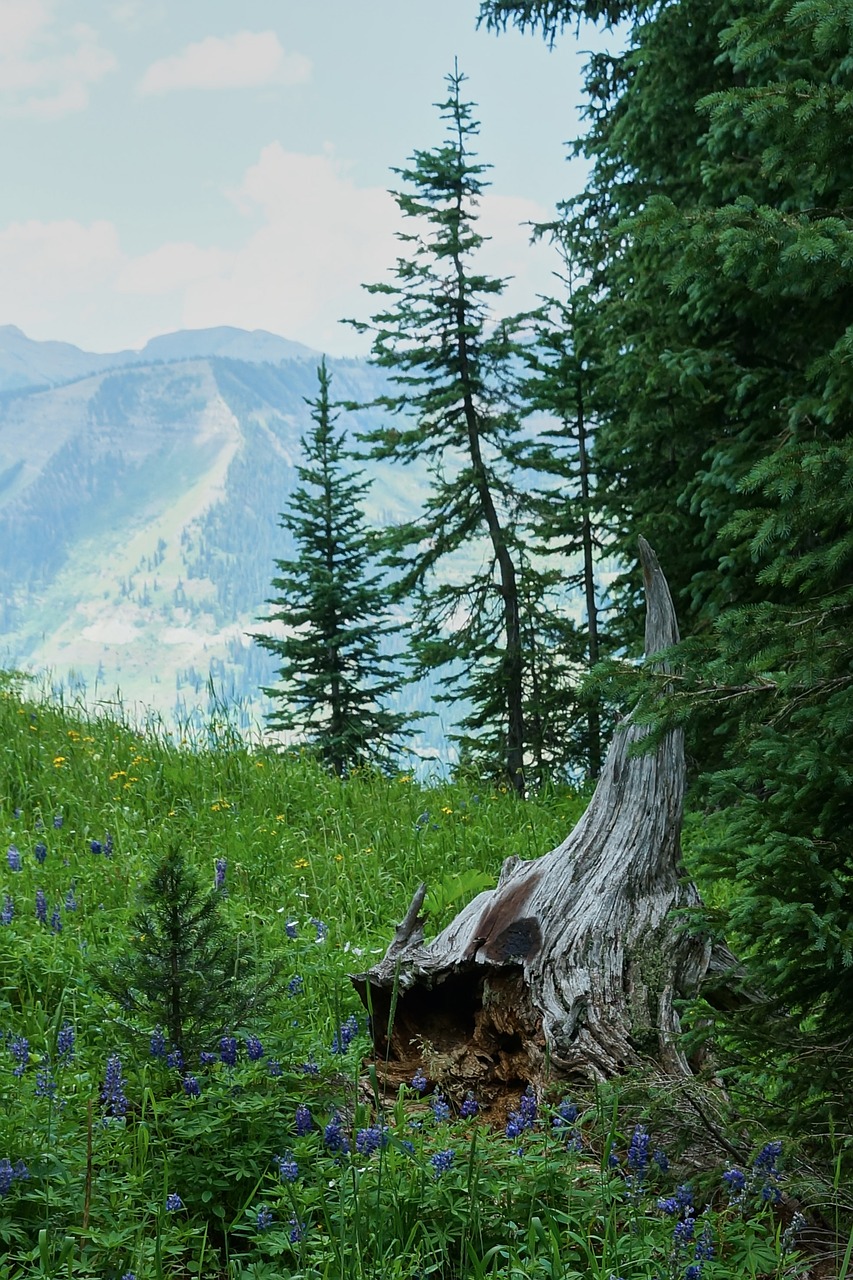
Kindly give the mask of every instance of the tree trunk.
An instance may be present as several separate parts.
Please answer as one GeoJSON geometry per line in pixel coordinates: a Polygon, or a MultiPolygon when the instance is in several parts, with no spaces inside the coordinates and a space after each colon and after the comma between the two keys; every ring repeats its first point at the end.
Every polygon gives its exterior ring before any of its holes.
{"type": "MultiPolygon", "coordinates": [[[[668,732],[654,751],[632,756],[629,749],[649,732],[628,719],[617,728],[597,788],[584,815],[562,845],[536,860],[506,859],[496,889],[479,894],[434,940],[425,945],[420,911],[426,889],[421,885],[382,962],[352,980],[371,1013],[378,1060],[385,1061],[389,1085],[409,1079],[418,1067],[452,1095],[472,1088],[485,1103],[546,1075],[602,1079],[649,1060],[670,1076],[691,1074],[680,1044],[676,999],[695,994],[705,977],[736,965],[727,949],[681,929],[675,913],[700,901],[695,887],[683,880],[680,841],[685,770],[681,731],[668,732]]],[[[646,654],[657,652],[679,639],[668,586],[649,545],[639,540],[647,597],[646,654]]]]}

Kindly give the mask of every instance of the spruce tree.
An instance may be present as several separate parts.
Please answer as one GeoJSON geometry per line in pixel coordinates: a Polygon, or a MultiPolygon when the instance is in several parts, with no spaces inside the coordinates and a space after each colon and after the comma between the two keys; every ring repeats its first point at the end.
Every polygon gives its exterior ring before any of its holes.
{"type": "Polygon", "coordinates": [[[412,230],[399,234],[407,254],[397,260],[393,281],[365,286],[386,305],[369,323],[354,322],[359,330],[373,332],[372,361],[389,372],[391,392],[376,402],[396,416],[394,422],[363,435],[372,457],[407,464],[420,460],[429,466],[431,490],[418,515],[388,532],[388,561],[396,575],[398,597],[414,600],[413,648],[422,668],[444,667],[448,697],[461,696],[475,704],[469,725],[490,726],[505,778],[516,793],[524,794],[524,701],[517,542],[514,529],[518,500],[509,453],[519,427],[510,373],[517,348],[504,327],[494,323],[492,309],[506,283],[477,271],[476,254],[485,239],[477,228],[478,202],[486,184],[472,146],[479,127],[460,93],[465,77],[456,70],[447,79],[450,92],[439,108],[448,130],[443,144],[432,150],[414,152],[409,168],[395,170],[406,188],[392,194],[412,230]]]}
{"type": "Polygon", "coordinates": [[[366,523],[362,502],[371,484],[354,468],[330,398],[331,377],[323,360],[318,370],[318,396],[309,403],[313,425],[300,442],[305,461],[297,470],[300,484],[291,496],[279,523],[292,534],[295,546],[294,558],[277,560],[271,611],[262,621],[280,623],[284,634],[255,634],[256,641],[280,660],[279,685],[264,690],[276,703],[267,718],[271,729],[300,735],[338,776],[346,776],[357,766],[373,762],[388,764],[409,716],[389,711],[384,704],[403,684],[398,661],[387,649],[387,642],[400,628],[389,622],[388,592],[373,552],[374,538],[366,523]]]}

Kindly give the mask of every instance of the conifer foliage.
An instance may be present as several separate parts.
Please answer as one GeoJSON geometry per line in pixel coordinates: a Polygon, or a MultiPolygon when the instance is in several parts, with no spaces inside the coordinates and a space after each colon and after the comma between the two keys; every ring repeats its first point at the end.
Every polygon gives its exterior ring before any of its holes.
{"type": "Polygon", "coordinates": [[[297,468],[300,484],[290,497],[279,523],[293,535],[295,556],[277,561],[271,612],[263,621],[281,624],[282,633],[254,635],[257,642],[280,659],[279,685],[265,690],[276,702],[268,718],[270,728],[300,735],[338,776],[345,776],[360,764],[388,762],[408,716],[387,710],[385,702],[404,681],[386,644],[400,628],[389,621],[388,593],[373,553],[373,540],[361,503],[370,486],[354,468],[330,398],[331,377],[323,360],[318,370],[318,396],[310,403],[313,425],[301,442],[305,462],[297,468]]]}

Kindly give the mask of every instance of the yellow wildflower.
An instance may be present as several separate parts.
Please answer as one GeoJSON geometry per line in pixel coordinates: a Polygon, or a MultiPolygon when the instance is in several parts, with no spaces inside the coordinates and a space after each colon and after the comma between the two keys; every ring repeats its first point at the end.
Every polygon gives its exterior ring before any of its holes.
{"type": "Polygon", "coordinates": [[[294,869],[301,870],[308,868],[310,864],[307,858],[298,858],[293,864],[294,869]]]}
{"type": "Polygon", "coordinates": [[[60,769],[65,762],[67,758],[63,756],[56,756],[53,760],[53,766],[60,769]]]}

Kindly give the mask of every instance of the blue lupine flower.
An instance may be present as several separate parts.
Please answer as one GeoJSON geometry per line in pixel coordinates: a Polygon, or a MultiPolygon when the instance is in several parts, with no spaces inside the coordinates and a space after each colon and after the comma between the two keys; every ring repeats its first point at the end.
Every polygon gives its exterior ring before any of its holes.
{"type": "Polygon", "coordinates": [[[434,1153],[431,1158],[431,1163],[434,1171],[434,1175],[437,1179],[445,1172],[450,1169],[454,1161],[455,1154],[452,1148],[434,1153]]]}
{"type": "Polygon", "coordinates": [[[712,1259],[714,1255],[713,1235],[710,1222],[706,1221],[701,1234],[697,1240],[694,1253],[695,1259],[699,1262],[712,1259]]]}
{"type": "Polygon", "coordinates": [[[657,1199],[657,1207],[668,1215],[673,1216],[680,1214],[681,1206],[677,1198],[673,1197],[667,1197],[657,1199]]]}
{"type": "Polygon", "coordinates": [[[74,1056],[75,1034],[72,1024],[66,1020],[63,1024],[58,1034],[57,1041],[57,1053],[61,1059],[67,1062],[74,1056]]]}
{"type": "Polygon", "coordinates": [[[185,1094],[190,1097],[199,1097],[201,1091],[200,1084],[197,1078],[192,1075],[186,1075],[182,1080],[182,1084],[185,1094]]]}
{"type": "Polygon", "coordinates": [[[289,1221],[290,1228],[289,1235],[289,1239],[290,1243],[299,1243],[303,1238],[304,1232],[306,1228],[306,1224],[293,1215],[289,1221]]]}
{"type": "Polygon", "coordinates": [[[419,1093],[423,1093],[427,1086],[427,1078],[421,1068],[418,1068],[411,1080],[411,1087],[419,1093]]]}
{"type": "Polygon", "coordinates": [[[619,1159],[616,1150],[616,1144],[615,1140],[611,1140],[608,1152],[607,1161],[608,1166],[612,1168],[619,1166],[619,1159]]]}
{"type": "Polygon", "coordinates": [[[279,1171],[280,1177],[283,1182],[295,1182],[299,1176],[299,1169],[298,1164],[294,1158],[292,1152],[287,1151],[284,1156],[280,1156],[274,1157],[274,1163],[277,1167],[279,1171]]]}
{"type": "Polygon", "coordinates": [[[207,1051],[201,1051],[199,1055],[199,1061],[201,1066],[206,1066],[215,1063],[218,1059],[215,1053],[207,1051]]]}
{"type": "Polygon", "coordinates": [[[63,927],[60,909],[58,903],[54,908],[50,920],[50,927],[52,932],[56,933],[60,933],[63,927]]]}
{"type": "Polygon", "coordinates": [[[296,939],[298,935],[298,925],[296,921],[292,920],[288,920],[285,924],[285,932],[287,937],[291,939],[296,939]]]}
{"type": "Polygon", "coordinates": [[[165,1059],[167,1054],[167,1046],[165,1036],[162,1028],[158,1024],[155,1028],[150,1038],[149,1049],[150,1056],[156,1059],[165,1059]]]}
{"type": "Polygon", "coordinates": [[[225,891],[225,885],[227,869],[227,859],[223,857],[216,860],[215,867],[215,879],[214,886],[216,890],[225,891]]]}
{"type": "Polygon", "coordinates": [[[691,1217],[686,1217],[674,1225],[673,1240],[676,1247],[682,1247],[693,1240],[695,1228],[695,1220],[691,1217]]]}
{"type": "Polygon", "coordinates": [[[370,1155],[381,1148],[387,1145],[388,1137],[387,1127],[371,1126],[357,1131],[356,1138],[356,1149],[359,1154],[370,1155]]]}
{"type": "Polygon", "coordinates": [[[257,1217],[257,1231],[261,1233],[269,1229],[272,1225],[274,1220],[274,1216],[271,1210],[267,1206],[263,1206],[258,1210],[257,1217]]]}
{"type": "Polygon", "coordinates": [[[136,1280],[136,1274],[133,1272],[126,1272],[121,1278],[121,1280],[136,1280]]]}
{"type": "Polygon", "coordinates": [[[109,831],[105,831],[103,846],[103,852],[106,857],[112,857],[113,851],[113,839],[111,834],[109,831]]]}
{"type": "Polygon", "coordinates": [[[693,1213],[693,1193],[690,1184],[683,1184],[676,1188],[676,1197],[681,1208],[686,1213],[693,1213]]]}
{"type": "Polygon", "coordinates": [[[556,1114],[552,1122],[553,1128],[557,1129],[574,1124],[579,1113],[579,1108],[565,1097],[558,1106],[556,1114]]]}
{"type": "Polygon", "coordinates": [[[20,872],[21,868],[21,856],[17,847],[14,844],[9,846],[7,853],[7,860],[9,868],[12,872],[20,872]]]}
{"type": "Polygon", "coordinates": [[[125,1086],[120,1059],[118,1055],[111,1055],[108,1059],[104,1084],[101,1095],[101,1099],[107,1113],[114,1116],[123,1116],[127,1109],[128,1103],[124,1092],[125,1086]]]}
{"type": "Polygon", "coordinates": [[[93,838],[90,842],[90,849],[93,854],[98,855],[102,854],[102,846],[101,841],[93,838]]]}
{"type": "Polygon", "coordinates": [[[774,1141],[765,1145],[754,1159],[753,1166],[755,1170],[772,1175],[778,1175],[777,1161],[782,1152],[782,1142],[774,1141]]]}
{"type": "Polygon", "coordinates": [[[727,1170],[723,1173],[722,1178],[728,1189],[730,1198],[739,1197],[743,1191],[745,1186],[746,1180],[745,1174],[738,1167],[734,1167],[727,1170]]]}
{"type": "Polygon", "coordinates": [[[57,1086],[48,1067],[37,1070],[36,1077],[35,1092],[36,1096],[52,1099],[55,1095],[57,1090],[57,1086]]]}
{"type": "Polygon", "coordinates": [[[75,894],[76,882],[72,879],[65,898],[65,908],[66,912],[72,912],[77,910],[78,904],[75,894]]]}
{"type": "Polygon", "coordinates": [[[246,1049],[247,1055],[250,1061],[257,1061],[264,1056],[264,1052],[262,1044],[258,1037],[252,1035],[246,1036],[246,1049]]]}
{"type": "Polygon", "coordinates": [[[267,1068],[269,1075],[273,1077],[279,1077],[283,1074],[283,1070],[281,1064],[278,1060],[269,1060],[267,1068]]]}
{"type": "Polygon", "coordinates": [[[0,1197],[5,1197],[11,1188],[15,1178],[13,1167],[7,1156],[0,1160],[0,1197]]]}
{"type": "Polygon", "coordinates": [[[21,816],[22,810],[17,806],[13,811],[13,819],[18,820],[21,816]]]}
{"type": "Polygon", "coordinates": [[[429,822],[430,816],[430,811],[424,811],[416,820],[415,825],[417,829],[421,829],[429,822]]]}
{"type": "Polygon", "coordinates": [[[238,1045],[236,1038],[231,1036],[223,1036],[220,1041],[220,1060],[227,1066],[235,1066],[237,1061],[238,1045]]]}
{"type": "Polygon", "coordinates": [[[330,1151],[345,1154],[349,1151],[350,1147],[348,1139],[344,1133],[339,1116],[336,1112],[325,1126],[323,1142],[330,1151]]]}
{"type": "Polygon", "coordinates": [[[170,1068],[180,1070],[183,1068],[183,1056],[180,1048],[172,1049],[167,1055],[166,1060],[166,1065],[170,1068]]]}
{"type": "Polygon", "coordinates": [[[42,842],[37,842],[34,848],[34,856],[39,864],[43,864],[46,859],[48,850],[46,845],[42,842]]]}
{"type": "Polygon", "coordinates": [[[316,939],[319,942],[325,940],[328,934],[328,926],[322,921],[316,918],[311,918],[310,923],[315,927],[316,939]]]}
{"type": "Polygon", "coordinates": [[[10,1053],[15,1060],[17,1064],[13,1071],[13,1075],[20,1078],[24,1073],[29,1062],[30,1050],[28,1039],[24,1036],[13,1038],[9,1046],[10,1053]]]}
{"type": "Polygon", "coordinates": [[[669,1171],[669,1160],[665,1153],[661,1149],[656,1149],[653,1154],[652,1158],[654,1162],[663,1174],[669,1171]]]}
{"type": "Polygon", "coordinates": [[[781,1251],[783,1257],[791,1252],[797,1235],[804,1229],[807,1224],[804,1216],[800,1212],[795,1212],[788,1227],[784,1231],[781,1238],[781,1251]]]}
{"type": "Polygon", "coordinates": [[[0,925],[9,925],[14,917],[14,904],[12,899],[7,893],[4,897],[4,904],[0,916],[0,925]]]}
{"type": "Polygon", "coordinates": [[[524,1131],[525,1126],[517,1112],[511,1112],[505,1130],[506,1137],[513,1140],[519,1137],[524,1131]]]}
{"type": "Polygon", "coordinates": [[[319,1075],[319,1065],[311,1058],[306,1062],[302,1063],[298,1068],[299,1071],[306,1075],[313,1076],[319,1075]]]}
{"type": "Polygon", "coordinates": [[[461,1118],[471,1118],[477,1115],[479,1111],[479,1104],[473,1094],[469,1092],[463,1101],[460,1106],[459,1113],[461,1118]]]}
{"type": "Polygon", "coordinates": [[[534,1093],[530,1087],[522,1094],[519,1104],[519,1113],[525,1128],[532,1128],[536,1120],[538,1108],[534,1093]]]}
{"type": "Polygon", "coordinates": [[[638,1124],[634,1130],[627,1156],[628,1165],[633,1170],[637,1180],[641,1181],[648,1164],[649,1158],[650,1137],[644,1126],[638,1124]]]}
{"type": "Polygon", "coordinates": [[[436,1123],[442,1123],[450,1119],[450,1108],[448,1103],[444,1097],[440,1092],[436,1092],[431,1099],[431,1107],[436,1123]]]}
{"type": "Polygon", "coordinates": [[[289,996],[295,996],[301,993],[304,985],[303,978],[299,975],[294,975],[288,983],[287,990],[289,996]]]}
{"type": "Polygon", "coordinates": [[[165,1207],[168,1212],[175,1212],[180,1210],[184,1207],[181,1197],[176,1193],[170,1193],[166,1196],[165,1207]]]}
{"type": "Polygon", "coordinates": [[[701,1263],[692,1263],[685,1269],[684,1280],[701,1280],[702,1270],[701,1263]]]}
{"type": "Polygon", "coordinates": [[[35,912],[38,923],[47,924],[47,901],[43,889],[39,888],[36,892],[35,899],[35,912]]]}
{"type": "Polygon", "coordinates": [[[314,1127],[314,1122],[309,1107],[304,1104],[298,1104],[295,1110],[294,1117],[294,1125],[297,1136],[304,1136],[311,1132],[314,1127]]]}
{"type": "Polygon", "coordinates": [[[770,1183],[765,1183],[761,1189],[761,1197],[763,1201],[768,1202],[779,1203],[781,1199],[781,1192],[778,1186],[770,1183]]]}
{"type": "Polygon", "coordinates": [[[357,1018],[352,1013],[339,1028],[333,1037],[331,1048],[332,1054],[346,1054],[350,1044],[357,1034],[359,1030],[357,1018]]]}
{"type": "Polygon", "coordinates": [[[61,814],[56,814],[53,819],[53,827],[56,829],[61,829],[65,820],[61,814]]]}

